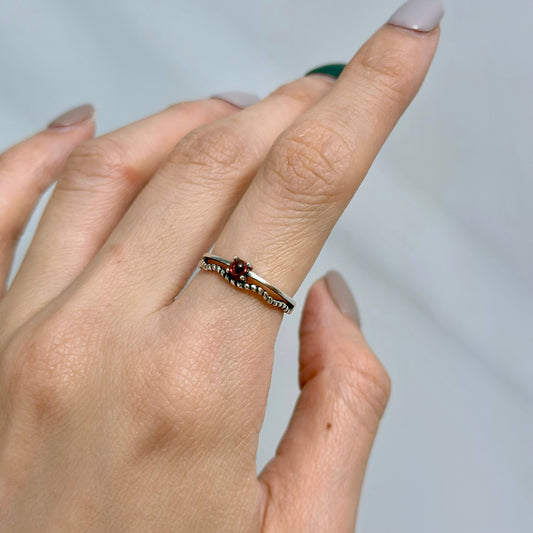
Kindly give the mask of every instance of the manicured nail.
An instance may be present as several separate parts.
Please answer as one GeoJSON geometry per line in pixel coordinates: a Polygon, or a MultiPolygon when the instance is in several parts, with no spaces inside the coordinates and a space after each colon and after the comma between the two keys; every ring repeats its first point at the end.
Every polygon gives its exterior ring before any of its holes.
{"type": "Polygon", "coordinates": [[[358,308],[353,295],[348,285],[340,273],[334,270],[332,270],[327,272],[324,278],[331,296],[333,300],[342,313],[346,314],[356,322],[360,327],[361,323],[358,308]]]}
{"type": "Polygon", "coordinates": [[[219,99],[227,102],[239,108],[243,109],[259,102],[260,98],[256,95],[242,92],[227,92],[210,96],[213,98],[219,99]]]}
{"type": "Polygon", "coordinates": [[[74,126],[90,119],[94,116],[94,107],[90,104],[84,104],[68,111],[62,114],[51,122],[48,126],[49,129],[64,128],[74,126]]]}
{"type": "Polygon", "coordinates": [[[340,75],[346,64],[341,63],[337,64],[328,64],[320,66],[309,71],[304,75],[307,76],[313,74],[318,74],[328,76],[337,79],[340,75]]]}
{"type": "Polygon", "coordinates": [[[388,21],[388,24],[422,32],[427,32],[432,30],[437,27],[444,14],[444,9],[439,0],[409,0],[398,9],[391,17],[388,21]]]}

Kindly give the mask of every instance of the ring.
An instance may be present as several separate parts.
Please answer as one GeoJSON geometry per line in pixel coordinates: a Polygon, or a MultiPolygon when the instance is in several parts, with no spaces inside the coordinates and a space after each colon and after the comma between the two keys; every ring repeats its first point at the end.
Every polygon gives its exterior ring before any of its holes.
{"type": "Polygon", "coordinates": [[[256,274],[252,272],[252,265],[236,256],[231,262],[213,254],[205,253],[197,266],[204,270],[217,272],[227,281],[231,284],[236,287],[254,292],[260,295],[264,300],[268,304],[278,308],[287,314],[291,313],[295,305],[295,301],[279,289],[272,285],[256,274]]]}

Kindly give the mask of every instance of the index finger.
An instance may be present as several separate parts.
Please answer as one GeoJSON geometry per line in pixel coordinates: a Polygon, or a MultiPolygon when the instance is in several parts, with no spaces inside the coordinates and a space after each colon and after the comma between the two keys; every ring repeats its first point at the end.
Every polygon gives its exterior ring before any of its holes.
{"type": "MultiPolygon", "coordinates": [[[[436,0],[412,0],[403,7],[403,17],[393,17],[392,22],[400,21],[402,27],[387,23],[360,49],[344,70],[331,91],[284,132],[277,140],[261,168],[227,223],[214,247],[213,254],[231,260],[235,255],[253,264],[254,272],[290,295],[295,292],[314,262],[330,232],[365,176],[375,157],[394,126],[421,86],[436,49],[439,35],[438,24],[443,10],[436,0]],[[413,3],[431,15],[430,23],[423,24],[423,17],[413,7],[413,3]],[[407,29],[409,13],[414,26],[423,30],[407,29]]],[[[246,298],[239,292],[216,279],[208,279],[208,274],[200,273],[193,285],[209,285],[209,293],[223,301],[226,297],[238,324],[240,317],[253,323],[258,316],[278,326],[278,309],[269,309],[254,298],[246,298]]],[[[264,331],[265,323],[257,325],[264,331]]]]}

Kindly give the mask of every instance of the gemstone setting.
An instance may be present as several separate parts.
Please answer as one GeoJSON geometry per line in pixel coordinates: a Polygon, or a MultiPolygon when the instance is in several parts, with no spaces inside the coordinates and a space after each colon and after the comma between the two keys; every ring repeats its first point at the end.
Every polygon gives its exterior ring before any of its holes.
{"type": "Polygon", "coordinates": [[[233,260],[229,266],[227,270],[228,273],[231,278],[236,281],[246,281],[248,272],[252,269],[251,265],[238,257],[239,256],[235,256],[233,260]]]}

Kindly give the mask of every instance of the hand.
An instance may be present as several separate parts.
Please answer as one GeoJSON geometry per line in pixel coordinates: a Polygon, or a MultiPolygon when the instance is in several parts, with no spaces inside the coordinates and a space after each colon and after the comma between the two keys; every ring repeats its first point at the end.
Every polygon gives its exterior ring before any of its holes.
{"type": "Polygon", "coordinates": [[[298,289],[334,225],[358,187],[388,134],[420,87],[439,40],[436,13],[431,27],[417,32],[386,24],[360,49],[337,80],[315,74],[284,85],[263,100],[242,110],[219,97],[181,104],[94,140],[90,107],[78,111],[77,122],[69,117],[4,153],[0,160],[0,272],[5,282],[16,239],[42,190],[57,177],[58,182],[20,271],[0,302],[0,530],[6,532],[119,531],[198,531],[337,532],[353,530],[366,462],[389,394],[388,376],[362,336],[352,307],[335,273],[315,283],[307,296],[300,331],[300,397],[288,430],[272,462],[256,476],[256,449],[268,391],[275,338],[283,316],[280,311],[228,284],[214,273],[201,271],[185,286],[203,253],[215,242],[213,253],[230,259],[236,254],[254,264],[254,271],[291,295],[298,289]]]}

